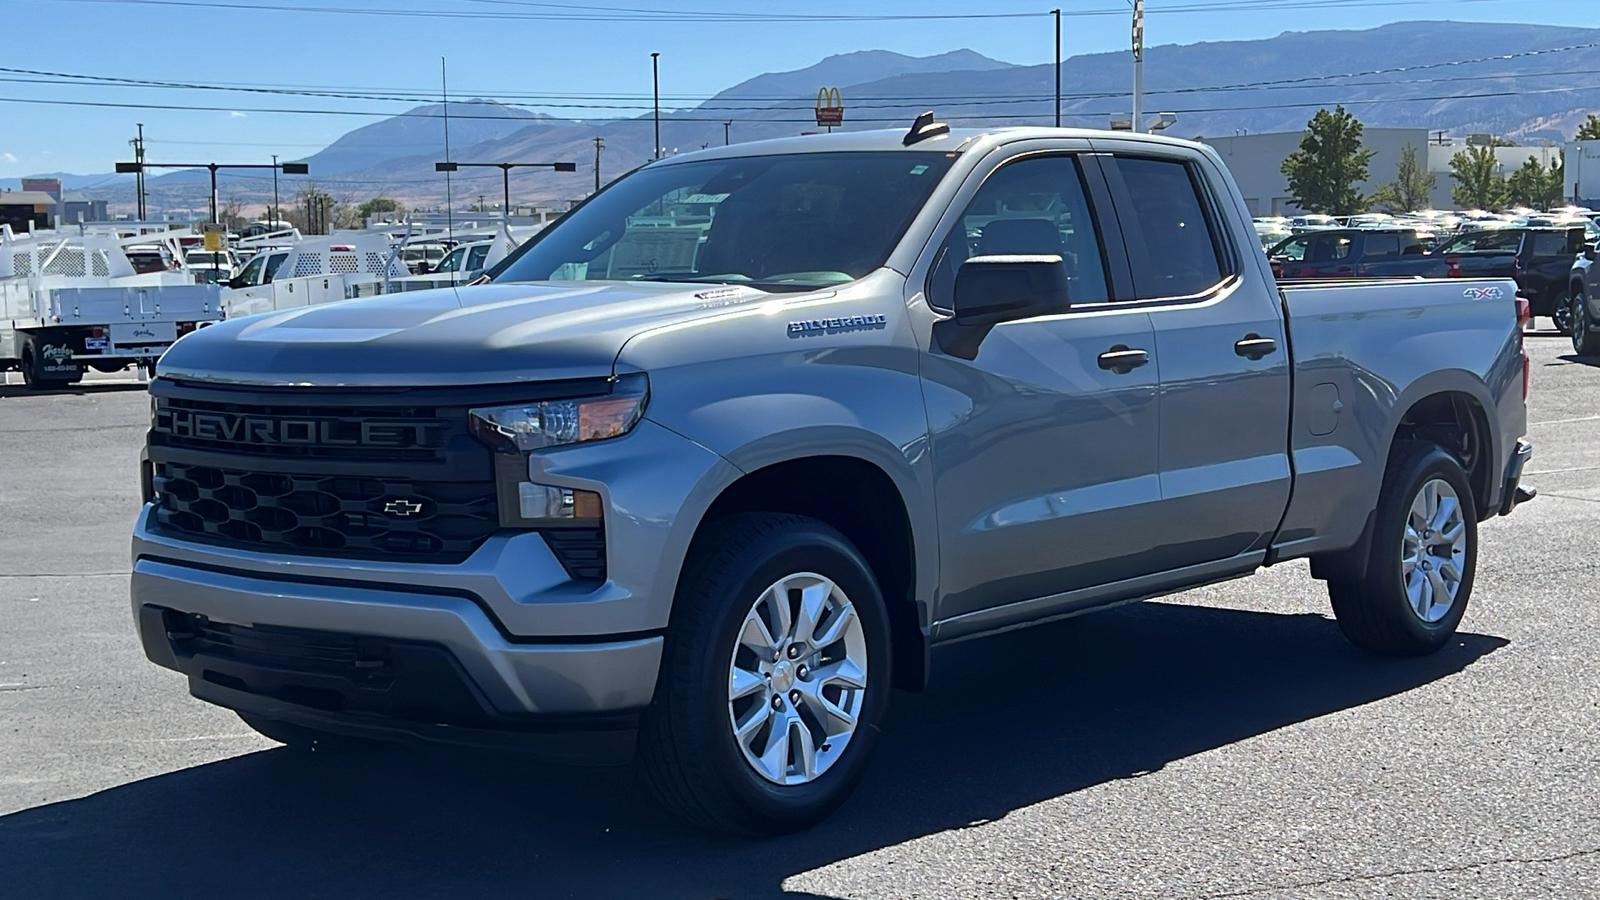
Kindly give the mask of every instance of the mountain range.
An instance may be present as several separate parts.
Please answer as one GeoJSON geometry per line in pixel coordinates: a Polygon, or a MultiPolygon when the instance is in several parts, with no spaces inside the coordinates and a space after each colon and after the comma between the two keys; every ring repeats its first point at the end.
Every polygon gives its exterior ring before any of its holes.
{"type": "MultiPolygon", "coordinates": [[[[1371,127],[1424,127],[1457,135],[1489,132],[1523,143],[1568,141],[1585,114],[1600,107],[1600,29],[1447,22],[1406,22],[1360,31],[1287,32],[1271,39],[1154,46],[1145,49],[1145,110],[1177,113],[1171,134],[1183,137],[1300,130],[1318,107],[1342,104],[1371,127]]],[[[1054,66],[1015,66],[966,50],[920,58],[875,49],[833,56],[805,69],[755,76],[690,109],[663,110],[661,137],[666,153],[818,130],[812,112],[819,86],[840,88],[848,128],[902,128],[927,108],[952,125],[1050,124],[1054,114],[1054,66]]],[[[653,117],[580,121],[557,118],[485,100],[449,104],[451,157],[459,161],[576,161],[577,174],[531,169],[513,174],[514,202],[562,206],[593,189],[594,138],[603,138],[600,164],[602,181],[629,170],[653,157],[653,117]]],[[[356,129],[307,159],[315,183],[337,197],[361,199],[382,194],[420,207],[445,201],[445,184],[433,165],[444,156],[444,109],[432,104],[356,129]]],[[[1104,128],[1112,116],[1129,114],[1132,62],[1124,51],[1073,56],[1062,64],[1063,125],[1104,128]]],[[[152,197],[160,204],[203,205],[205,186],[190,172],[150,178],[152,197]]],[[[499,195],[500,172],[463,170],[451,181],[456,206],[499,195]]],[[[224,180],[223,194],[258,203],[271,195],[259,178],[224,180]]],[[[121,208],[132,204],[131,188],[123,181],[85,190],[121,208]]],[[[85,185],[108,175],[69,180],[85,185]]]]}

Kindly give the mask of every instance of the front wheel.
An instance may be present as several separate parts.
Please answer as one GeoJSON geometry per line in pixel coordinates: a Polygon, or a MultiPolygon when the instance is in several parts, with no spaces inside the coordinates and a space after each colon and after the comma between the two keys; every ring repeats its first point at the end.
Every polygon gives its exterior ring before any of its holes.
{"type": "Polygon", "coordinates": [[[1563,335],[1573,335],[1573,318],[1574,308],[1570,299],[1558,298],[1552,307],[1551,317],[1558,332],[1563,335]]]}
{"type": "Polygon", "coordinates": [[[643,721],[640,754],[649,788],[664,805],[695,824],[716,830],[750,834],[786,834],[817,823],[844,802],[865,770],[887,708],[891,663],[887,612],[875,578],[859,551],[839,532],[818,520],[793,515],[743,514],[718,522],[697,540],[678,592],[655,702],[643,721]]]}
{"type": "Polygon", "coordinates": [[[1570,317],[1572,324],[1571,339],[1575,355],[1581,358],[1591,358],[1600,354],[1600,340],[1594,332],[1595,323],[1589,309],[1586,294],[1581,288],[1575,288],[1573,294],[1570,317]]]}
{"type": "Polygon", "coordinates": [[[1477,545],[1475,501],[1466,474],[1456,459],[1434,444],[1410,443],[1399,446],[1391,455],[1375,519],[1366,576],[1359,580],[1329,580],[1328,589],[1338,626],[1350,641],[1370,653],[1388,656],[1419,656],[1434,652],[1450,640],[1465,612],[1475,576],[1477,545]]]}

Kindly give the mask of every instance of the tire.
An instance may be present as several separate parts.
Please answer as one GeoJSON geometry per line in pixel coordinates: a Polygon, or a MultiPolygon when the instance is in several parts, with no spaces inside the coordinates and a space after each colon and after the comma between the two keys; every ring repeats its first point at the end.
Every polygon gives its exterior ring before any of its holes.
{"type": "Polygon", "coordinates": [[[752,835],[792,833],[821,821],[845,801],[864,772],[886,713],[891,679],[890,634],[886,609],[877,582],[861,554],[842,534],[820,521],[795,515],[740,514],[715,523],[695,542],[677,593],[656,696],[641,725],[640,760],[650,791],[666,808],[695,825],[712,830],[752,835]],[[819,633],[835,641],[818,649],[805,641],[819,633]],[[801,614],[812,603],[820,603],[826,614],[808,617],[801,614]],[[780,604],[780,597],[790,624],[774,618],[780,604]],[[736,686],[749,695],[733,698],[736,686]],[[843,720],[855,712],[853,728],[843,720]],[[734,729],[747,726],[742,739],[734,729]],[[749,647],[764,647],[759,657],[749,647]]]}
{"type": "Polygon", "coordinates": [[[65,387],[71,382],[63,379],[45,378],[38,370],[37,357],[30,343],[24,348],[20,366],[26,388],[33,391],[57,390],[65,387]]]}
{"type": "Polygon", "coordinates": [[[349,752],[372,748],[374,742],[319,731],[299,725],[236,711],[236,715],[248,726],[260,734],[293,750],[301,752],[349,752]]]}
{"type": "Polygon", "coordinates": [[[1570,298],[1557,298],[1552,306],[1551,317],[1557,332],[1565,336],[1573,334],[1573,306],[1570,298]]]}
{"type": "Polygon", "coordinates": [[[1600,335],[1596,335],[1594,331],[1595,324],[1588,308],[1588,300],[1582,288],[1574,288],[1571,306],[1571,320],[1573,325],[1571,336],[1574,353],[1577,357],[1588,359],[1600,355],[1600,335]]]}
{"type": "Polygon", "coordinates": [[[1466,609],[1475,577],[1477,544],[1477,511],[1466,473],[1455,458],[1431,443],[1409,442],[1397,446],[1391,454],[1374,523],[1371,552],[1365,579],[1328,581],[1328,591],[1338,625],[1348,640],[1371,654],[1399,657],[1422,656],[1436,651],[1451,639],[1466,609]],[[1422,538],[1409,574],[1403,558],[1418,539],[1418,528],[1424,525],[1443,526],[1446,533],[1461,529],[1455,542],[1433,544],[1422,538]],[[1432,508],[1423,493],[1427,488],[1438,501],[1438,514],[1428,521],[1416,513],[1432,508]],[[1456,502],[1454,516],[1444,514],[1450,494],[1456,502]],[[1449,570],[1458,575],[1451,594],[1449,570]]]}

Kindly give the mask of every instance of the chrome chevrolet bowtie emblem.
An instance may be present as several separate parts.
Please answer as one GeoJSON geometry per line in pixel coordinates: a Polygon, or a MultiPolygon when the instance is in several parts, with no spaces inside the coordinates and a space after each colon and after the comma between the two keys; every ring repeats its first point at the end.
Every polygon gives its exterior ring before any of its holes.
{"type": "Polygon", "coordinates": [[[390,501],[384,505],[383,512],[398,517],[408,517],[420,513],[423,508],[423,504],[419,502],[400,499],[390,501]]]}

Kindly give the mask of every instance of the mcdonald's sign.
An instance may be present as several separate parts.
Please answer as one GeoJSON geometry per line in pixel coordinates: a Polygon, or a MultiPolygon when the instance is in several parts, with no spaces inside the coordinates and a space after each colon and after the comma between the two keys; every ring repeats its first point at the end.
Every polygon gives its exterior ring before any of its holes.
{"type": "Polygon", "coordinates": [[[817,125],[830,127],[843,125],[844,110],[838,88],[829,88],[825,87],[819,89],[815,108],[817,125]]]}

